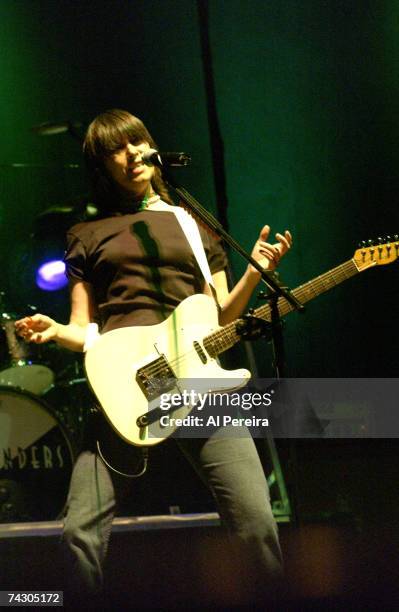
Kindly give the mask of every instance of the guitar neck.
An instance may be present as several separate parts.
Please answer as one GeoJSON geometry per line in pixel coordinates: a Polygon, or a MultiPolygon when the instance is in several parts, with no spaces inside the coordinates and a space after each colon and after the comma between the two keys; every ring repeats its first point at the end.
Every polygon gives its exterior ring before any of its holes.
{"type": "MultiPolygon", "coordinates": [[[[360,272],[353,258],[331,270],[296,288],[292,293],[301,303],[305,303],[315,298],[319,295],[329,290],[360,272]]],[[[240,335],[237,332],[237,320],[236,320],[206,337],[203,342],[206,349],[211,356],[214,357],[229,349],[241,339],[240,335]]],[[[255,310],[253,314],[257,317],[269,321],[271,320],[271,305],[267,303],[255,310]]],[[[278,300],[278,311],[280,316],[284,316],[295,309],[285,298],[280,297],[278,300]]]]}

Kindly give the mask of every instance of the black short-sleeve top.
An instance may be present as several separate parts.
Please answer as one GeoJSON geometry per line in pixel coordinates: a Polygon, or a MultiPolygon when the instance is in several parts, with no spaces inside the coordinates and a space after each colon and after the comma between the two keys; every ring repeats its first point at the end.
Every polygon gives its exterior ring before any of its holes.
{"type": "MultiPolygon", "coordinates": [[[[67,246],[65,260],[68,278],[85,281],[92,286],[102,332],[131,325],[154,325],[164,320],[182,300],[194,294],[203,292],[204,280],[191,247],[180,224],[172,210],[153,210],[150,208],[130,214],[121,214],[78,224],[71,228],[67,235],[67,246]]],[[[227,262],[226,256],[221,244],[212,238],[206,231],[199,227],[200,234],[209,265],[212,274],[224,269],[227,262]]]]}

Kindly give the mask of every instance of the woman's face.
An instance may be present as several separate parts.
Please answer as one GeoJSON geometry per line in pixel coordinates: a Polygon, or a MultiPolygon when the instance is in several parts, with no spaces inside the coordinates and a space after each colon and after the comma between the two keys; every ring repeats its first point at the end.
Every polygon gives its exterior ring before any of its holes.
{"type": "Polygon", "coordinates": [[[138,197],[144,196],[150,184],[154,171],[154,167],[145,165],[142,160],[142,153],[150,149],[150,145],[146,142],[134,144],[127,142],[105,159],[104,164],[108,174],[118,186],[124,191],[138,197]]]}

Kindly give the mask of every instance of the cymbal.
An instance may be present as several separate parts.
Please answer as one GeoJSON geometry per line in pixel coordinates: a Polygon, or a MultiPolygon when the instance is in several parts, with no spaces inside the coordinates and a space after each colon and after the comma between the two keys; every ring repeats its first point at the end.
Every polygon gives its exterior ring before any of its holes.
{"type": "Polygon", "coordinates": [[[93,218],[97,215],[97,209],[94,204],[88,201],[89,199],[87,195],[76,196],[71,202],[58,205],[51,206],[38,214],[35,220],[33,229],[32,238],[41,238],[49,233],[59,232],[63,234],[73,225],[78,222],[87,220],[93,218]]]}
{"type": "Polygon", "coordinates": [[[13,168],[34,168],[57,169],[63,168],[67,169],[77,169],[81,168],[81,165],[76,163],[58,164],[51,164],[31,163],[11,162],[9,163],[0,163],[0,167],[13,168]]]}
{"type": "Polygon", "coordinates": [[[37,219],[42,218],[49,215],[62,215],[69,214],[75,211],[77,207],[76,206],[66,205],[61,205],[57,206],[57,205],[44,210],[36,217],[37,219]]]}
{"type": "Polygon", "coordinates": [[[81,122],[66,120],[67,121],[54,122],[48,121],[31,127],[32,131],[41,136],[50,136],[62,134],[67,133],[77,139],[82,141],[82,135],[80,131],[82,127],[82,123],[81,122]]]}

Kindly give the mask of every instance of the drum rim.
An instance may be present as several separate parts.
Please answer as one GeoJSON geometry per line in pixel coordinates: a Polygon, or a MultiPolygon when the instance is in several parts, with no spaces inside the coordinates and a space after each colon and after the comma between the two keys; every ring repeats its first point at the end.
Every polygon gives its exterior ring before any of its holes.
{"type": "Polygon", "coordinates": [[[48,390],[54,383],[56,376],[54,370],[45,363],[37,361],[18,360],[18,361],[13,360],[7,363],[7,367],[0,368],[0,387],[9,387],[32,393],[38,397],[44,396],[48,390]],[[35,392],[27,387],[22,384],[29,385],[32,389],[32,374],[34,381],[40,372],[36,368],[41,368],[42,375],[47,377],[46,386],[36,386],[35,392]]]}
{"type": "Polygon", "coordinates": [[[10,359],[8,363],[7,367],[0,369],[0,373],[10,369],[21,367],[41,366],[49,370],[54,374],[54,372],[51,367],[49,367],[45,361],[44,364],[41,360],[37,359],[38,360],[32,359],[27,359],[10,359]]]}

